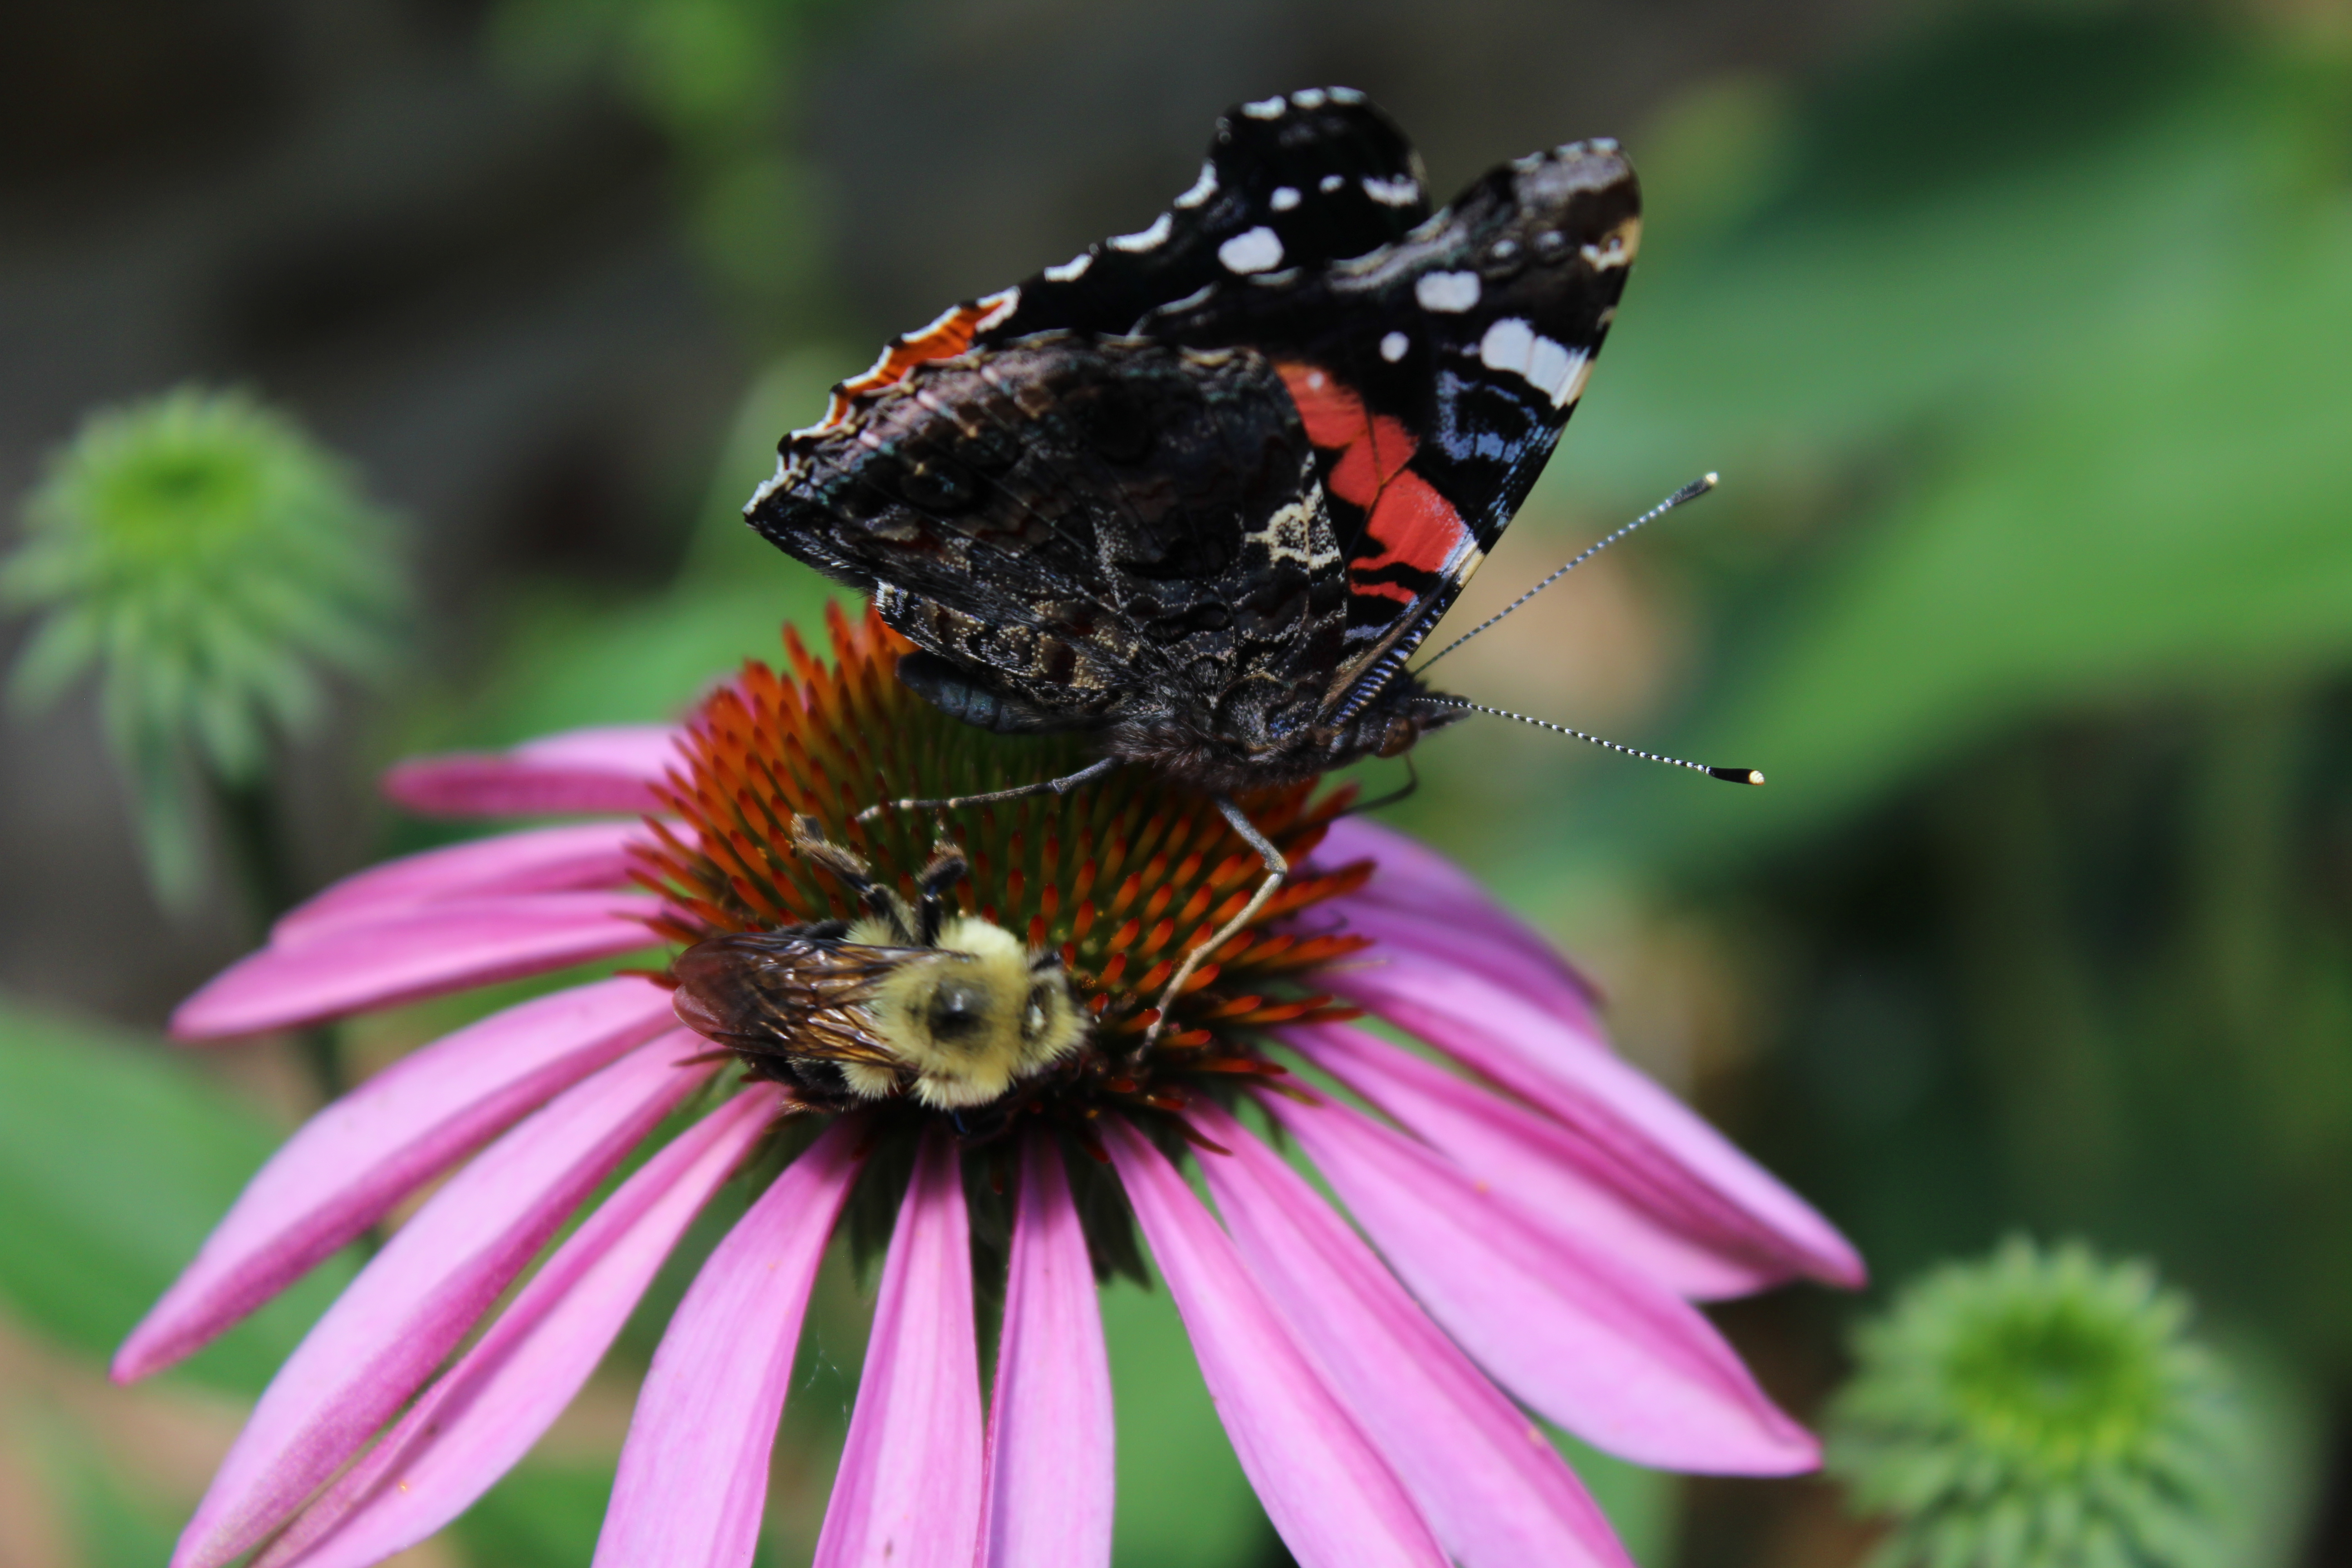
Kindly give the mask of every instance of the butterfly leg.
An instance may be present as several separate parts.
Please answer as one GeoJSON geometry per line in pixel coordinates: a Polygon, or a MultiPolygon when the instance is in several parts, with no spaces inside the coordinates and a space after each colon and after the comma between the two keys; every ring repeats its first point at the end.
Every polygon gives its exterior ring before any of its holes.
{"type": "Polygon", "coordinates": [[[902,799],[876,803],[858,813],[855,820],[860,823],[869,822],[885,812],[898,810],[946,810],[1002,802],[1049,792],[1060,795],[1105,774],[1118,765],[1118,758],[1104,758],[1073,773],[1058,778],[978,795],[935,799],[902,799]]]}
{"type": "Polygon", "coordinates": [[[1165,1028],[1174,1003],[1185,983],[1214,952],[1258,916],[1281,885],[1290,870],[1286,859],[1254,825],[1230,796],[1220,795],[1213,798],[1218,809],[1241,837],[1260,854],[1268,872],[1242,910],[1206,940],[1190,950],[1166,985],[1158,1003],[1158,1016],[1147,1029],[1140,1049],[1149,1050],[1165,1028]]]}

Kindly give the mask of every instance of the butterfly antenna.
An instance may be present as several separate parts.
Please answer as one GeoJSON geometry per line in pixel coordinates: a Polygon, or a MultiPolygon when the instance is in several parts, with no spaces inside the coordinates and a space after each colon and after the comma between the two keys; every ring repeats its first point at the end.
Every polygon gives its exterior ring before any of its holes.
{"type": "Polygon", "coordinates": [[[1424,671],[1438,660],[1501,621],[1595,554],[1639,529],[1717,487],[1719,475],[1711,471],[1680,488],[1661,503],[1591,545],[1517,597],[1510,605],[1432,655],[1414,674],[1424,671]]]}
{"type": "Polygon", "coordinates": [[[1565,726],[1507,710],[1449,696],[1426,693],[1414,699],[1415,702],[1444,706],[1508,719],[1573,738],[1628,756],[1698,772],[1717,779],[1742,784],[1761,785],[1766,782],[1763,773],[1752,769],[1712,766],[1634,748],[1565,726]]]}

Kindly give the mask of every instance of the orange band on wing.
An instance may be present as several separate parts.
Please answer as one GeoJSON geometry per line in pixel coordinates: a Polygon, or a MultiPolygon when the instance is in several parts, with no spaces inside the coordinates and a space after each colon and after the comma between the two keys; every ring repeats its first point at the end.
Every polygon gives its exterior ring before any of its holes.
{"type": "Polygon", "coordinates": [[[814,428],[817,432],[833,428],[846,418],[857,398],[899,383],[919,363],[964,353],[981,332],[996,324],[1017,305],[1017,290],[1008,290],[952,308],[926,327],[895,339],[868,370],[835,386],[824,417],[814,428]]]}

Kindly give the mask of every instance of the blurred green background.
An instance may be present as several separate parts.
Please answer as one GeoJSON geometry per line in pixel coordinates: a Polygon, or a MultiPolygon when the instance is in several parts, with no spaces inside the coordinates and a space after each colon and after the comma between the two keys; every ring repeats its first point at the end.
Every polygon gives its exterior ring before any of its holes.
{"type": "MultiPolygon", "coordinates": [[[[352,694],[289,777],[309,885],[439,833],[372,805],[373,770],[404,751],[501,742],[577,723],[663,718],[822,601],[824,586],[748,534],[737,510],[774,447],[886,334],[1147,217],[1181,186],[1226,102],[1328,79],[1364,86],[1422,141],[1441,190],[1533,145],[1614,132],[1644,175],[1645,249],[1601,367],[1549,473],[1454,617],[1464,626],[1698,470],[1720,469],[1722,493],[1602,557],[1446,664],[1447,688],[1641,745],[1767,771],[1770,788],[1735,792],[1484,720],[1433,739],[1398,821],[1458,854],[1570,946],[1608,994],[1620,1042],[1847,1227],[1886,1285],[2019,1228],[2151,1259],[2189,1291],[2252,1389],[2269,1458],[2243,1551],[2250,1565],[2352,1563],[2352,8],[2325,0],[2158,4],[1227,5],[669,0],[386,0],[334,5],[112,3],[7,21],[0,104],[0,483],[20,495],[86,406],[197,378],[246,384],[303,417],[408,517],[426,605],[406,671],[384,696],[352,694]]],[[[336,1283],[323,1279],[154,1388],[110,1390],[102,1359],[310,1097],[281,1045],[167,1053],[154,1031],[169,1004],[243,945],[228,895],[175,924],[148,900],[86,708],[9,722],[0,771],[0,1563],[156,1563],[252,1394],[336,1283]]],[[[1224,1447],[1163,1294],[1107,1297],[1121,1408],[1121,1564],[1142,1568],[1283,1562],[1224,1447]]],[[[1675,1482],[1586,1458],[1644,1568],[1849,1563],[1868,1545],[1827,1482],[1675,1482]]],[[[417,1563],[585,1562],[653,1313],[534,1460],[417,1563]]],[[[806,1560],[864,1338],[856,1281],[823,1290],[772,1494],[769,1558],[806,1560]]],[[[1774,1392],[1808,1415],[1838,1381],[1851,1300],[1801,1289],[1720,1312],[1774,1392]]],[[[362,1068],[454,1021],[423,1007],[352,1031],[362,1068]]]]}

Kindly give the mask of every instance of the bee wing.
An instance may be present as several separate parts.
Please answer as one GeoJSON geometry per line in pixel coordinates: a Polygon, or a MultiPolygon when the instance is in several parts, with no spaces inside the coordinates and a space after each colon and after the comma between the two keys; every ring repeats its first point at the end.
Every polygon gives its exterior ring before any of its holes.
{"type": "Polygon", "coordinates": [[[782,931],[731,934],[708,940],[687,950],[671,966],[678,985],[674,1005],[681,1019],[701,1035],[730,1048],[759,1054],[896,1067],[898,1061],[867,1026],[862,1008],[884,976],[924,954],[924,950],[875,946],[782,931]]]}

